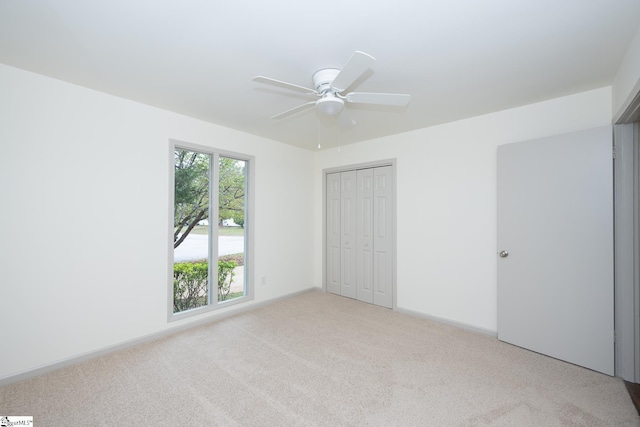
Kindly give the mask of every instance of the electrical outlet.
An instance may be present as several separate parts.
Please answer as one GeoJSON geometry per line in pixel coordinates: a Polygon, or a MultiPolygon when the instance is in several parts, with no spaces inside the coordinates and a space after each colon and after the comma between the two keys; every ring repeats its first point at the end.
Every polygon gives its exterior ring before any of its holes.
{"type": "Polygon", "coordinates": [[[261,284],[262,286],[266,286],[267,282],[267,276],[262,276],[261,280],[261,284]]]}

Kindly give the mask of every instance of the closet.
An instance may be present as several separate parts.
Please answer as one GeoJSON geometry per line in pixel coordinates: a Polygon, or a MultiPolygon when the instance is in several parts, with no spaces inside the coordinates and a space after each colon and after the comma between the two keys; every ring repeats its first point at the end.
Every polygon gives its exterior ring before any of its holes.
{"type": "Polygon", "coordinates": [[[394,261],[393,256],[393,181],[392,166],[381,166],[326,174],[326,290],[332,293],[385,307],[392,308],[393,298],[394,261]]]}

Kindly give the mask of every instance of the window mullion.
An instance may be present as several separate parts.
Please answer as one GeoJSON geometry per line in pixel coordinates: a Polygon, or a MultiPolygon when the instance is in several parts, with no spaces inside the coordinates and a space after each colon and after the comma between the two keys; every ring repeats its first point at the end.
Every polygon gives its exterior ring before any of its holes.
{"type": "Polygon", "coordinates": [[[210,297],[209,304],[214,305],[218,303],[218,236],[219,200],[219,154],[215,152],[211,154],[210,180],[210,186],[209,193],[211,196],[209,200],[209,260],[208,264],[209,272],[209,293],[210,297]]]}

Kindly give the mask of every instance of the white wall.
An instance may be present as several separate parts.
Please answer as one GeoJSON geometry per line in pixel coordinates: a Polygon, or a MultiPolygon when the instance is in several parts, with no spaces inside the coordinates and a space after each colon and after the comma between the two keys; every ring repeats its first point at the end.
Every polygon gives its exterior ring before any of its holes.
{"type": "MultiPolygon", "coordinates": [[[[493,332],[497,332],[496,235],[496,149],[498,145],[611,124],[611,89],[607,87],[557,99],[388,137],[319,152],[316,161],[316,212],[322,212],[322,169],[391,158],[397,158],[397,304],[399,308],[493,332]]],[[[319,215],[316,221],[316,258],[322,260],[322,221],[319,215]]],[[[321,287],[322,271],[320,262],[316,267],[316,284],[321,287]]]]}
{"type": "Polygon", "coordinates": [[[167,291],[168,249],[169,138],[255,155],[256,192],[255,213],[255,303],[313,287],[313,231],[307,219],[314,216],[313,171],[314,153],[235,131],[6,66],[0,64],[0,198],[2,205],[0,212],[0,379],[202,319],[212,313],[167,324],[167,291]],[[259,286],[261,276],[267,276],[267,286],[259,286]],[[286,217],[286,228],[281,226],[281,218],[286,217]]]}
{"type": "Polygon", "coordinates": [[[617,119],[628,107],[635,96],[640,90],[640,27],[636,33],[628,48],[625,56],[620,66],[612,86],[613,94],[612,109],[614,117],[617,119]]]}

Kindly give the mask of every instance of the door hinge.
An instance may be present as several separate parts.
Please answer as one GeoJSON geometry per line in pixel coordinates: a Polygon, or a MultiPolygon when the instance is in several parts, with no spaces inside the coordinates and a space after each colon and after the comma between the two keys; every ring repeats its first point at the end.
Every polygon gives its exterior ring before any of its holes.
{"type": "Polygon", "coordinates": [[[613,147],[612,148],[612,158],[615,159],[617,158],[617,150],[615,146],[613,147]]]}

